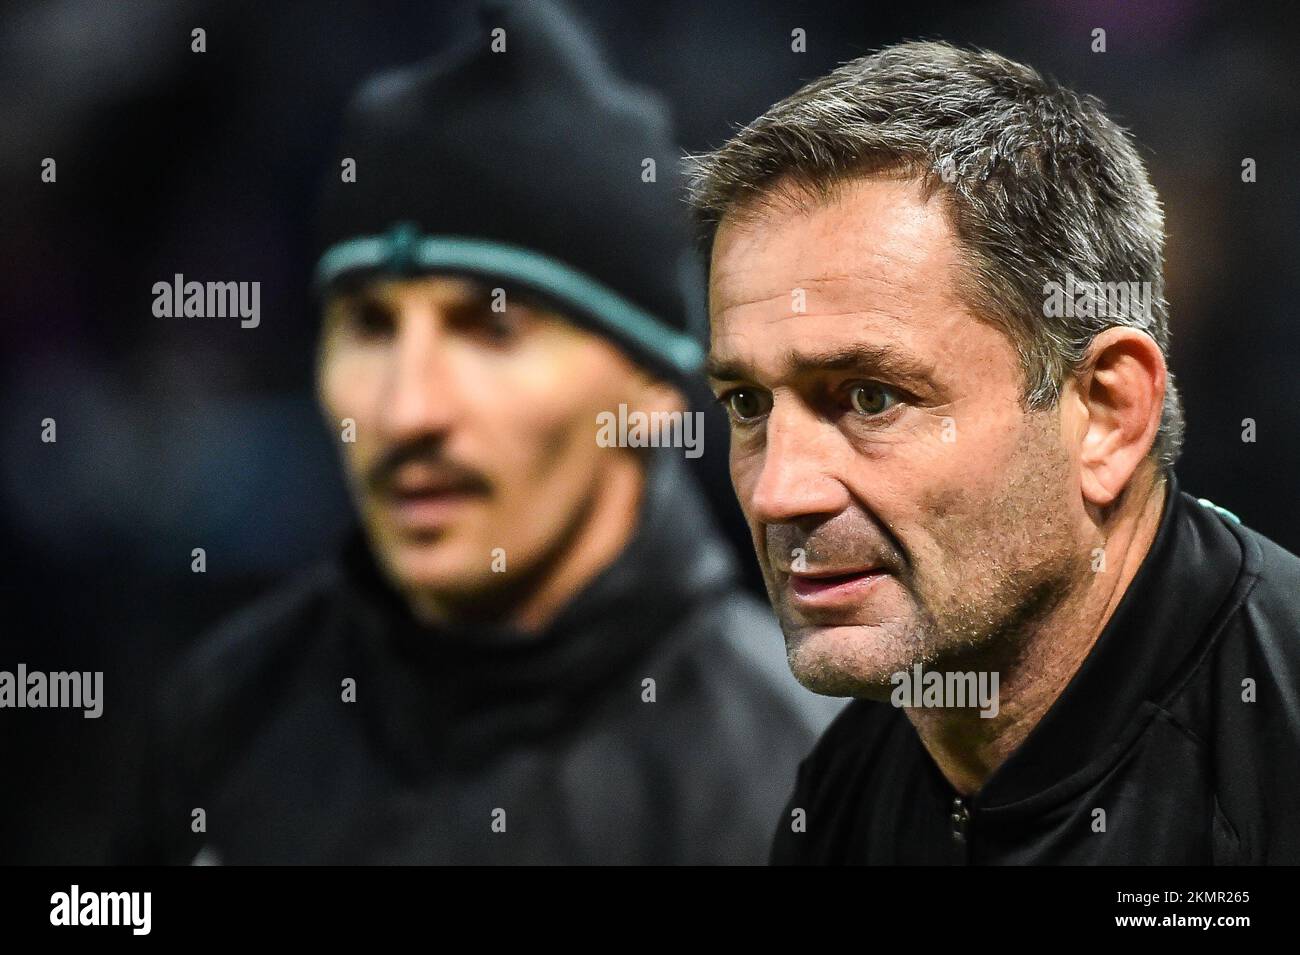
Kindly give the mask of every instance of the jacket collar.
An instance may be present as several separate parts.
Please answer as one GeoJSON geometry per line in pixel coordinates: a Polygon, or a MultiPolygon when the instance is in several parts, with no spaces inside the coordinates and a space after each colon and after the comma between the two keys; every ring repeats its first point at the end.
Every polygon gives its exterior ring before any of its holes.
{"type": "Polygon", "coordinates": [[[455,760],[486,756],[504,739],[546,734],[585,711],[592,695],[620,684],[631,699],[638,699],[644,674],[638,663],[671,641],[691,638],[676,625],[701,602],[735,585],[737,570],[730,548],[713,532],[707,508],[684,465],[668,449],[651,455],[636,533],[619,557],[592,580],[542,633],[529,635],[502,626],[432,627],[419,623],[379,571],[360,530],[349,538],[342,562],[343,598],[366,681],[358,681],[358,699],[382,740],[408,767],[419,768],[434,756],[455,760]]]}
{"type": "Polygon", "coordinates": [[[1215,513],[1181,490],[1173,470],[1168,468],[1166,497],[1156,536],[1136,574],[1081,667],[1020,747],[997,769],[971,801],[976,809],[1014,811],[1036,809],[1068,798],[1088,786],[1123,753],[1198,662],[1242,592],[1246,557],[1241,541],[1215,513]]]}

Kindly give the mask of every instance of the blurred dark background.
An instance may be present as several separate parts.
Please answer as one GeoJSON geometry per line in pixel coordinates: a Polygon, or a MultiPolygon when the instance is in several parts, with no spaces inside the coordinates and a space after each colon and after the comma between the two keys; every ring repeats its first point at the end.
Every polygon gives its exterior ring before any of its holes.
{"type": "MultiPolygon", "coordinates": [[[[79,711],[0,710],[0,862],[99,862],[124,784],[142,703],[168,665],[214,621],[330,547],[350,516],[331,442],[311,402],[315,323],[307,288],[314,185],[339,160],[331,150],[341,104],[358,82],[377,70],[421,59],[448,41],[470,13],[468,3],[53,0],[7,4],[0,18],[0,302],[4,333],[0,450],[0,547],[4,551],[0,668],[105,670],[105,716],[86,721],[79,711]],[[262,327],[243,331],[236,320],[175,322],[153,317],[151,286],[177,272],[200,279],[234,277],[262,282],[262,327]],[[41,160],[57,158],[58,184],[40,182],[41,160]],[[207,548],[207,574],[190,573],[190,551],[207,548]],[[40,442],[40,421],[56,418],[58,443],[40,442]],[[190,30],[207,30],[207,53],[190,53],[190,30]]],[[[1295,30],[1269,9],[1200,1],[929,3],[906,9],[845,2],[570,0],[623,73],[660,91],[674,106],[682,146],[692,152],[720,144],[734,127],[837,63],[899,39],[931,37],[996,49],[1100,97],[1140,141],[1166,208],[1174,370],[1183,391],[1189,428],[1179,473],[1186,489],[1223,505],[1291,550],[1300,550],[1300,514],[1292,500],[1300,479],[1300,334],[1295,244],[1300,237],[1300,87],[1295,30]],[[1258,182],[1243,184],[1240,165],[1247,156],[1257,161],[1258,182]],[[791,52],[791,30],[806,30],[807,52],[791,52]],[[1106,30],[1106,53],[1091,52],[1093,28],[1106,30]],[[1256,421],[1256,443],[1241,441],[1243,418],[1256,421]]],[[[698,471],[747,567],[754,561],[727,482],[724,428],[715,417],[698,471]]]]}

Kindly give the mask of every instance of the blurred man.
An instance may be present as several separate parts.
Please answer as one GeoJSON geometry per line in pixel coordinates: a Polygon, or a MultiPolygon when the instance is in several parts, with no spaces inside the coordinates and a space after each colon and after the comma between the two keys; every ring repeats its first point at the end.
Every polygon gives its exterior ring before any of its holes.
{"type": "Polygon", "coordinates": [[[1166,367],[1169,333],[1163,292],[1161,207],[1131,140],[1092,101],[1001,57],[934,43],[905,43],[845,65],[780,102],[717,151],[694,160],[693,199],[711,242],[711,382],[732,417],[731,470],[798,681],[824,694],[855,696],[801,766],[771,857],[777,863],[1267,863],[1300,861],[1300,586],[1300,561],[1217,507],[1181,492],[1173,470],[1183,431],[1180,403],[1166,367]]]}
{"type": "Polygon", "coordinates": [[[124,857],[139,861],[465,863],[751,863],[765,861],[771,820],[785,798],[785,781],[831,716],[826,701],[788,681],[768,611],[738,588],[736,569],[681,461],[702,451],[677,384],[697,369],[704,350],[690,332],[690,254],[666,116],[656,100],[613,77],[573,26],[539,4],[486,13],[481,27],[433,61],[371,81],[349,109],[337,172],[324,197],[323,251],[317,272],[325,312],[318,363],[319,396],[330,429],[339,435],[362,526],[342,555],[228,624],[183,670],[161,711],[124,857]],[[628,434],[647,421],[672,423],[663,433],[628,434]]]}

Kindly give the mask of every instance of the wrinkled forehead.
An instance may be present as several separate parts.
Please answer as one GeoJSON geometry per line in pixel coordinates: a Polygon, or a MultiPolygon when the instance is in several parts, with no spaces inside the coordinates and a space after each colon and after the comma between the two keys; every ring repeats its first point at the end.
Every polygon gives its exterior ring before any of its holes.
{"type": "Polygon", "coordinates": [[[864,339],[925,350],[970,318],[953,289],[958,261],[955,237],[940,200],[925,197],[918,182],[892,179],[869,179],[849,183],[824,202],[799,204],[775,202],[722,221],[714,243],[710,274],[711,352],[718,353],[770,345],[776,349],[864,339]]]}
{"type": "Polygon", "coordinates": [[[950,294],[957,257],[956,239],[940,198],[924,196],[919,181],[888,178],[869,178],[847,182],[821,201],[780,192],[767,201],[751,204],[723,218],[712,246],[709,289],[711,319],[724,321],[759,306],[774,310],[788,304],[793,310],[840,309],[888,302],[901,309],[950,294]]]}

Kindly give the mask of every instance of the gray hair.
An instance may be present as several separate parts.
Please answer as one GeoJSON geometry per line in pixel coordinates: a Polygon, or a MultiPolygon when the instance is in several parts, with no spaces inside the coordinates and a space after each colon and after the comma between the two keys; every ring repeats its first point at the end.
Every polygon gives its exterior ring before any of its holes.
{"type": "MultiPolygon", "coordinates": [[[[1168,361],[1169,333],[1163,274],[1164,225],[1160,202],[1129,134],[1105,115],[1099,99],[1074,93],[1029,67],[988,51],[960,49],[944,42],[903,42],[844,64],[781,101],[715,151],[687,158],[689,195],[708,252],[723,215],[752,216],[771,204],[790,183],[825,201],[844,181],[870,175],[899,175],[920,180],[926,196],[941,195],[961,246],[962,273],[956,288],[969,307],[1004,331],[1016,348],[1024,376],[1022,407],[1048,409],[1058,402],[1065,379],[1080,367],[1092,339],[1108,327],[1127,326],[1151,335],[1168,361]],[[1149,293],[1140,308],[1126,295],[1099,314],[1048,315],[1048,284],[1075,280],[1103,287],[1145,288],[1149,293]]],[[[1180,399],[1170,373],[1158,432],[1151,452],[1161,468],[1174,465],[1181,450],[1184,428],[1180,399]]]]}

